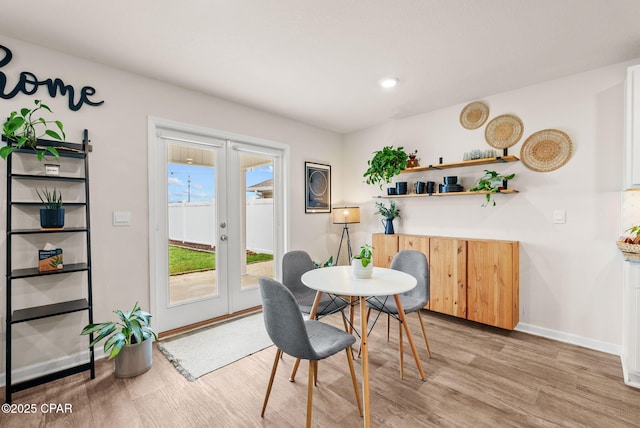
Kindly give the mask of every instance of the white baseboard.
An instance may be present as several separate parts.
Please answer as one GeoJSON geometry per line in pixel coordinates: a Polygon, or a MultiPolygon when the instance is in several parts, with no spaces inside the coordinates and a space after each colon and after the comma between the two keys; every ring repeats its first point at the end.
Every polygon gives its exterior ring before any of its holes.
{"type": "MultiPolygon", "coordinates": [[[[45,362],[38,363],[12,370],[12,384],[14,384],[40,376],[69,368],[85,363],[89,361],[89,350],[45,362]]],[[[96,360],[107,357],[103,349],[96,349],[94,356],[96,360]]],[[[3,371],[0,375],[0,386],[6,386],[6,375],[3,371]]]]}
{"type": "Polygon", "coordinates": [[[541,327],[520,322],[514,330],[555,340],[580,346],[586,348],[611,354],[621,356],[623,348],[622,345],[618,345],[593,339],[541,327]]]}

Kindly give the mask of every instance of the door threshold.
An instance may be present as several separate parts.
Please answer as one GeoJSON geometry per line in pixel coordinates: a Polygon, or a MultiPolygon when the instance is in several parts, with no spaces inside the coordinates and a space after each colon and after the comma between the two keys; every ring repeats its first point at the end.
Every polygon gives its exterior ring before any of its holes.
{"type": "Polygon", "coordinates": [[[159,340],[166,339],[186,333],[192,332],[196,330],[208,327],[227,321],[253,314],[261,312],[263,306],[254,306],[256,307],[249,308],[229,314],[195,323],[174,329],[159,333],[158,336],[159,340]]]}

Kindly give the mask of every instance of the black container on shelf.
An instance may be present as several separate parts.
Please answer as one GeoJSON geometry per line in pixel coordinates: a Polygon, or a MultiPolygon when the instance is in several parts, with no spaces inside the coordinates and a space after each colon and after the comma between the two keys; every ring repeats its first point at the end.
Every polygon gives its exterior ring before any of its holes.
{"type": "Polygon", "coordinates": [[[396,185],[396,194],[399,195],[403,195],[407,194],[407,182],[397,182],[396,185]]]}
{"type": "Polygon", "coordinates": [[[45,208],[40,208],[40,221],[41,227],[46,229],[55,228],[64,228],[64,208],[55,209],[45,208]]]}

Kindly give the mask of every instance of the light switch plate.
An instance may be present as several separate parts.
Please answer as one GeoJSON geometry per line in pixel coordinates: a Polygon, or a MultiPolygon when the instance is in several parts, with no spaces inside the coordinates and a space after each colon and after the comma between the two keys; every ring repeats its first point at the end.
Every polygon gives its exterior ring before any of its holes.
{"type": "Polygon", "coordinates": [[[553,215],[553,220],[555,224],[562,224],[566,223],[566,211],[564,210],[554,210],[553,215]]]}
{"type": "Polygon", "coordinates": [[[114,211],[113,214],[113,226],[130,226],[131,224],[131,212],[125,211],[114,211]]]}

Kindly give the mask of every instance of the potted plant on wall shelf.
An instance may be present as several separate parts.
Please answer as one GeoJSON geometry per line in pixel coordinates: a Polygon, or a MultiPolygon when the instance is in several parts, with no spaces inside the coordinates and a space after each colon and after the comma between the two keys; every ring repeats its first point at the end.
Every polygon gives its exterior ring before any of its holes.
{"type": "Polygon", "coordinates": [[[366,279],[371,278],[373,269],[372,260],[372,254],[373,246],[365,244],[360,247],[360,253],[353,256],[352,262],[352,266],[353,274],[356,278],[366,279]]]}
{"type": "Polygon", "coordinates": [[[57,159],[59,155],[55,147],[45,146],[41,148],[37,148],[37,139],[46,136],[62,141],[66,138],[62,123],[57,120],[50,120],[48,121],[41,117],[34,117],[33,114],[41,110],[53,111],[39,100],[34,100],[35,107],[31,109],[25,107],[17,111],[11,112],[7,121],[3,123],[2,136],[9,144],[0,148],[0,157],[5,159],[15,150],[23,148],[32,148],[37,154],[38,159],[42,160],[46,154],[51,154],[57,159]],[[48,128],[48,124],[54,124],[58,128],[58,132],[48,128]]]}
{"type": "Polygon", "coordinates": [[[40,223],[42,228],[47,229],[51,228],[55,229],[64,228],[64,208],[62,208],[62,194],[54,188],[53,191],[49,191],[46,187],[41,191],[37,188],[36,191],[45,208],[40,208],[40,223]]]}
{"type": "Polygon", "coordinates": [[[368,168],[363,175],[367,184],[378,184],[381,190],[384,183],[389,183],[393,177],[397,175],[407,167],[408,155],[401,146],[395,149],[391,146],[385,146],[382,150],[374,152],[374,157],[367,162],[368,168]]]}
{"type": "Polygon", "coordinates": [[[151,314],[141,310],[137,301],[132,310],[124,312],[120,310],[113,311],[118,315],[120,322],[108,322],[96,324],[87,324],[80,334],[85,335],[94,333],[98,334],[89,345],[94,346],[102,340],[107,338],[103,349],[110,359],[115,359],[115,376],[122,378],[133,377],[148,371],[152,364],[152,345],[153,339],[157,340],[157,336],[150,326],[151,314]]]}
{"type": "Polygon", "coordinates": [[[385,228],[385,234],[394,234],[393,219],[400,216],[400,210],[394,201],[390,201],[389,207],[387,207],[382,203],[376,203],[377,213],[383,216],[386,220],[380,220],[385,228]]]}
{"type": "Polygon", "coordinates": [[[506,176],[498,174],[496,171],[484,170],[485,174],[484,176],[477,180],[473,187],[469,189],[471,192],[480,191],[486,192],[486,200],[482,205],[482,207],[486,207],[490,202],[494,207],[496,204],[495,200],[492,200],[492,194],[507,187],[507,181],[514,178],[515,174],[506,175],[506,176]]]}

